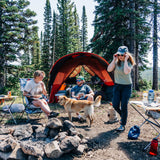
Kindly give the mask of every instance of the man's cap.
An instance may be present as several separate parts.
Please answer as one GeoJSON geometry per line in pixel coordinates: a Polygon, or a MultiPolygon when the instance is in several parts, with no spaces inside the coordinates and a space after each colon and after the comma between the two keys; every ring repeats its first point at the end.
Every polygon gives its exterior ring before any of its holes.
{"type": "Polygon", "coordinates": [[[128,52],[128,47],[124,46],[120,46],[118,49],[117,54],[123,54],[127,52],[128,52]]]}
{"type": "Polygon", "coordinates": [[[84,80],[84,77],[82,76],[80,76],[76,79],[84,80]]]}

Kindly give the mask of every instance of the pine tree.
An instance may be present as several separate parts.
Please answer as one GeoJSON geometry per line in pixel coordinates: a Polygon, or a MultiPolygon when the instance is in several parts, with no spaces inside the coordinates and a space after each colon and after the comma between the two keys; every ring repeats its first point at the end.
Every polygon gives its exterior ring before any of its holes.
{"type": "Polygon", "coordinates": [[[96,23],[98,19],[97,13],[95,16],[94,23],[94,32],[93,36],[90,41],[91,42],[88,46],[88,48],[87,46],[88,50],[92,50],[93,53],[96,53],[102,56],[103,56],[103,52],[102,48],[98,47],[94,47],[100,45],[101,41],[102,42],[100,37],[101,37],[103,33],[103,29],[100,30],[99,27],[98,23],[96,23]]]}
{"type": "Polygon", "coordinates": [[[77,12],[77,11],[75,4],[74,7],[72,5],[70,9],[70,14],[69,18],[70,16],[69,20],[70,18],[69,29],[69,36],[70,34],[69,39],[69,48],[68,48],[70,53],[75,52],[77,52],[81,50],[80,36],[79,25],[79,18],[77,12]]]}
{"type": "Polygon", "coordinates": [[[6,81],[5,77],[7,77],[7,72],[10,71],[5,69],[10,65],[11,62],[17,61],[17,59],[20,55],[20,51],[22,50],[24,46],[24,42],[26,41],[25,32],[26,30],[30,31],[30,26],[31,26],[37,23],[31,18],[36,15],[35,12],[34,12],[29,9],[25,9],[29,6],[29,1],[25,0],[13,1],[15,0],[9,1],[4,1],[2,0],[0,3],[0,37],[1,35],[0,42],[0,64],[1,68],[0,70],[2,82],[0,88],[3,88],[6,84],[5,80],[6,81]]]}
{"type": "Polygon", "coordinates": [[[81,31],[82,45],[83,51],[87,51],[87,44],[88,40],[87,33],[87,18],[86,13],[85,6],[83,6],[82,17],[82,27],[81,31]]]}
{"type": "Polygon", "coordinates": [[[76,9],[74,3],[71,3],[71,0],[58,0],[58,4],[57,6],[59,13],[58,33],[59,43],[59,53],[58,55],[59,57],[72,52],[78,51],[79,47],[79,28],[78,17],[76,9]]]}
{"type": "Polygon", "coordinates": [[[41,30],[40,39],[40,53],[42,53],[43,41],[43,34],[41,30]]]}
{"type": "Polygon", "coordinates": [[[32,61],[31,65],[32,63],[34,65],[34,69],[36,70],[40,68],[40,59],[41,61],[40,52],[40,43],[38,35],[38,31],[36,31],[33,35],[33,43],[32,41],[33,44],[31,48],[32,61]]]}
{"type": "Polygon", "coordinates": [[[69,28],[68,23],[68,15],[69,17],[68,13],[69,15],[68,11],[69,13],[68,9],[69,3],[72,1],[68,0],[58,0],[57,9],[58,7],[59,15],[59,30],[60,50],[59,54],[62,55],[68,54],[69,53],[68,50],[68,26],[69,28]]]}
{"type": "MultiPolygon", "coordinates": [[[[51,68],[52,63],[51,60],[51,37],[50,39],[51,35],[51,25],[52,19],[51,10],[50,1],[48,0],[46,0],[46,2],[44,10],[45,10],[44,13],[44,26],[43,41],[42,53],[41,60],[41,67],[44,71],[46,74],[47,76],[51,68]]],[[[47,78],[48,80],[48,77],[47,78]]]]}
{"type": "MultiPolygon", "coordinates": [[[[130,1],[126,0],[112,1],[100,0],[102,1],[96,0],[99,4],[96,8],[96,9],[95,13],[97,17],[94,22],[94,24],[96,28],[97,33],[95,33],[91,43],[89,46],[93,48],[91,49],[98,54],[101,53],[102,56],[109,61],[111,61],[113,57],[113,54],[117,52],[117,48],[122,45],[124,45],[128,46],[130,52],[134,52],[131,54],[135,55],[136,62],[141,63],[141,65],[140,69],[144,69],[146,66],[145,62],[147,62],[147,52],[149,48],[150,34],[150,24],[148,23],[148,19],[147,19],[150,13],[150,8],[149,10],[150,5],[149,0],[144,0],[130,1]]],[[[137,88],[138,83],[137,81],[139,77],[139,73],[137,69],[136,69],[134,73],[134,87],[137,88]]]]}
{"type": "Polygon", "coordinates": [[[53,12],[53,20],[52,29],[51,44],[51,56],[52,66],[55,62],[55,52],[56,42],[56,38],[57,34],[56,36],[57,22],[57,17],[55,12],[53,12]]]}
{"type": "Polygon", "coordinates": [[[0,1],[0,89],[1,87],[0,92],[1,93],[3,92],[4,84],[4,74],[5,56],[2,39],[4,30],[3,25],[3,15],[5,11],[5,9],[7,5],[5,0],[4,1],[0,1]]]}

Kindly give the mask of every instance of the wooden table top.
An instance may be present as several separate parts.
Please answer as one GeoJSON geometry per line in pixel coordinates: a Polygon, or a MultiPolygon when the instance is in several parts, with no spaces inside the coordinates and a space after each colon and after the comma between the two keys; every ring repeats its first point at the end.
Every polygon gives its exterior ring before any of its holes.
{"type": "Polygon", "coordinates": [[[0,96],[0,100],[11,99],[19,97],[17,96],[10,96],[10,97],[7,95],[3,95],[5,96],[0,96]]]}
{"type": "Polygon", "coordinates": [[[128,103],[133,104],[134,104],[138,107],[141,107],[145,109],[146,110],[156,111],[160,111],[160,103],[156,104],[156,103],[145,105],[144,104],[142,101],[131,101],[128,103]]]}

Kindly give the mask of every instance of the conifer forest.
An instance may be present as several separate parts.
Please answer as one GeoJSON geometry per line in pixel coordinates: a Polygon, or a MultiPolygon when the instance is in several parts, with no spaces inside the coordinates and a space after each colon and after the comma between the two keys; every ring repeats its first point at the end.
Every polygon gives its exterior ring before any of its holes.
{"type": "Polygon", "coordinates": [[[29,8],[30,2],[27,0],[0,0],[0,94],[5,94],[9,90],[18,95],[19,93],[19,78],[24,78],[33,77],[33,72],[38,69],[43,70],[46,75],[45,79],[46,87],[49,80],[49,72],[56,61],[64,55],[76,52],[88,52],[100,55],[110,63],[113,59],[113,55],[117,52],[118,47],[123,45],[128,46],[130,52],[134,57],[136,64],[133,69],[132,73],[133,89],[139,91],[145,89],[151,88],[158,91],[160,87],[160,81],[158,75],[158,62],[160,67],[159,41],[160,21],[160,0],[120,0],[116,1],[112,0],[93,0],[97,2],[94,11],[94,20],[92,24],[94,27],[94,32],[92,38],[88,40],[88,32],[86,6],[83,6],[81,15],[78,15],[77,9],[75,3],[70,0],[57,0],[57,11],[53,8],[51,8],[50,0],[44,0],[45,2],[43,17],[44,21],[43,26],[43,30],[40,35],[38,34],[39,28],[35,19],[36,13],[29,8]],[[144,80],[142,72],[147,70],[151,68],[152,72],[151,71],[152,80],[150,81],[144,80]],[[147,57],[150,52],[153,58],[151,67],[149,66],[149,61],[147,57]]]}

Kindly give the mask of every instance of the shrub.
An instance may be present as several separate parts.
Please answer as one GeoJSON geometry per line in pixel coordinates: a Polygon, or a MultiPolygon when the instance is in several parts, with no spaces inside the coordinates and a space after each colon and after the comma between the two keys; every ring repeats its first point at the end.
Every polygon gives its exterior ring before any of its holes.
{"type": "Polygon", "coordinates": [[[139,82],[139,88],[141,91],[150,89],[151,87],[152,89],[152,85],[151,81],[147,81],[146,79],[141,79],[139,82]]]}
{"type": "Polygon", "coordinates": [[[131,98],[139,97],[138,92],[136,90],[132,90],[131,98]]]}

